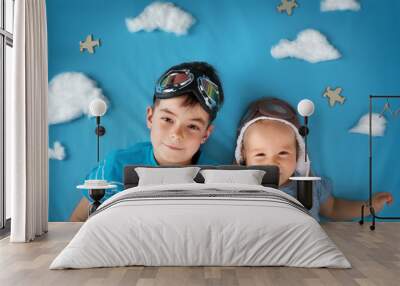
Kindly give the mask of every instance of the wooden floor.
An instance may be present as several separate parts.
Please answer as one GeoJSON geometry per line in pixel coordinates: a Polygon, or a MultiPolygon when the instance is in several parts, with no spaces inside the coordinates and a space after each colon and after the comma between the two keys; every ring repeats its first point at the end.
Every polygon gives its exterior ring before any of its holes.
{"type": "Polygon", "coordinates": [[[388,286],[393,285],[400,286],[400,223],[379,222],[375,231],[370,231],[367,225],[361,226],[356,223],[327,223],[322,226],[350,261],[354,268],[348,270],[328,269],[312,269],[281,267],[132,267],[89,269],[83,270],[48,270],[50,263],[66,245],[80,227],[81,223],[49,223],[49,234],[31,243],[25,244],[9,244],[9,238],[1,239],[0,244],[0,286],[35,285],[133,285],[141,286],[160,285],[174,286],[185,285],[254,285],[258,286],[265,285],[381,285],[388,286]]]}

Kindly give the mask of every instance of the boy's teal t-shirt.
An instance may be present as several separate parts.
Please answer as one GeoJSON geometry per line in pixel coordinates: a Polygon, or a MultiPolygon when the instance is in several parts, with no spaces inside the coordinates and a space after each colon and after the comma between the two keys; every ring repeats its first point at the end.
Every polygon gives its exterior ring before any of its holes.
{"type": "MultiPolygon", "coordinates": [[[[99,179],[106,180],[111,184],[115,184],[118,188],[111,189],[107,189],[104,198],[100,201],[104,201],[113,195],[123,190],[123,170],[126,165],[142,165],[157,166],[158,164],[155,159],[151,142],[141,142],[143,143],[138,143],[126,149],[122,149],[114,151],[108,154],[103,161],[86,176],[86,180],[93,179],[99,179]]],[[[194,164],[203,165],[213,165],[216,163],[206,158],[201,152],[200,155],[194,164]]],[[[82,192],[86,198],[91,202],[94,201],[89,197],[87,189],[82,192]]]]}

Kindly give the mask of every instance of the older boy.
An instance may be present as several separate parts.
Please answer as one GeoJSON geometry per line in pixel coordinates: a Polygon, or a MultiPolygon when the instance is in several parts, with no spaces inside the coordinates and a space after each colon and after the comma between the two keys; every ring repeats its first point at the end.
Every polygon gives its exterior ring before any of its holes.
{"type": "MultiPolygon", "coordinates": [[[[224,97],[222,86],[219,78],[214,68],[209,64],[202,62],[192,62],[173,66],[162,75],[156,84],[153,100],[153,106],[147,108],[147,126],[150,130],[150,142],[138,143],[127,149],[114,151],[107,156],[101,165],[91,171],[86,179],[104,179],[117,184],[118,188],[108,193],[107,191],[104,200],[123,189],[122,177],[123,167],[128,164],[163,165],[213,164],[200,151],[200,146],[206,142],[213,130],[212,123],[223,103],[224,97]]],[[[71,216],[70,221],[85,221],[88,215],[89,198],[83,197],[71,216]]]]}
{"type": "MultiPolygon", "coordinates": [[[[300,126],[295,110],[287,103],[281,100],[274,98],[265,98],[252,103],[241,120],[238,131],[238,136],[235,156],[237,163],[248,165],[276,165],[280,168],[279,188],[283,191],[293,196],[296,196],[296,183],[288,179],[295,174],[302,176],[309,174],[309,164],[305,162],[304,140],[297,130],[300,126]]],[[[325,180],[314,182],[313,193],[313,206],[310,211],[313,217],[319,220],[319,214],[332,219],[351,219],[359,216],[361,207],[366,202],[360,201],[352,201],[336,198],[331,195],[331,189],[330,184],[325,180]]],[[[378,213],[383,207],[385,203],[390,204],[393,199],[391,194],[386,192],[383,192],[374,194],[372,203],[378,213]]],[[[369,215],[368,209],[366,215],[369,215]]]]}

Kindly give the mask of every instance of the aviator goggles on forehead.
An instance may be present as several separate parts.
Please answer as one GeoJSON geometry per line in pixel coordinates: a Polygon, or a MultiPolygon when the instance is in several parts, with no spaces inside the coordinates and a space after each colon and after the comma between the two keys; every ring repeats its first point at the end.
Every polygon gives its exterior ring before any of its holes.
{"type": "Polygon", "coordinates": [[[299,127],[299,123],[297,117],[296,111],[288,104],[278,99],[272,98],[260,100],[250,106],[245,114],[242,118],[239,125],[239,132],[246,123],[255,118],[262,116],[277,118],[282,119],[288,121],[292,123],[297,127],[299,127]]]}
{"type": "Polygon", "coordinates": [[[171,70],[160,78],[156,85],[156,90],[155,94],[156,98],[163,99],[175,97],[185,93],[192,92],[207,111],[214,118],[220,107],[220,94],[218,85],[213,82],[205,75],[199,75],[188,69],[184,69],[180,70],[171,70]]]}

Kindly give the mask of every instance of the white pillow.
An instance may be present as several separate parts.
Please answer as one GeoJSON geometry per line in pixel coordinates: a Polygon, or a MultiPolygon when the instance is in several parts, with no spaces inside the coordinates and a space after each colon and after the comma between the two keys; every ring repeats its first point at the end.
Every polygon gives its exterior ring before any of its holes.
{"type": "Polygon", "coordinates": [[[264,176],[266,172],[262,170],[227,170],[209,169],[201,170],[200,172],[204,178],[206,183],[227,183],[244,184],[257,185],[261,185],[264,176]]]}
{"type": "Polygon", "coordinates": [[[167,168],[154,168],[138,167],[134,169],[137,173],[139,178],[138,186],[154,185],[173,184],[195,183],[194,179],[200,169],[199,167],[181,167],[173,168],[175,167],[167,168]]]}

